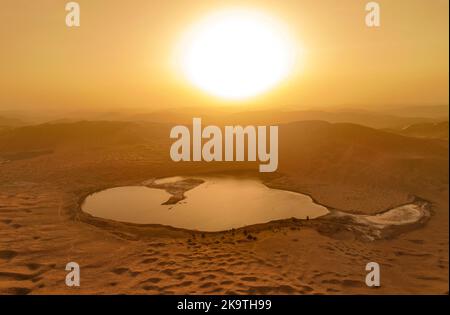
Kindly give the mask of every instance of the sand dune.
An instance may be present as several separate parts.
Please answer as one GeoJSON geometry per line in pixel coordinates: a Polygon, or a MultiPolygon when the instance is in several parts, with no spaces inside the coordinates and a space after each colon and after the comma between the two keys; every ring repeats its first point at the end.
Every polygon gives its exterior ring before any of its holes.
{"type": "Polygon", "coordinates": [[[413,137],[426,138],[430,138],[448,140],[449,138],[449,121],[444,121],[446,122],[432,123],[413,124],[404,128],[397,130],[389,130],[389,131],[403,135],[413,137]]]}
{"type": "Polygon", "coordinates": [[[214,124],[259,124],[264,125],[289,123],[297,121],[320,120],[335,123],[355,123],[375,128],[401,128],[412,124],[419,123],[434,122],[436,118],[428,117],[404,117],[400,115],[389,115],[376,112],[357,110],[342,110],[338,111],[326,110],[281,110],[277,111],[273,110],[241,111],[234,112],[229,109],[209,109],[207,110],[199,108],[188,108],[174,111],[168,110],[163,110],[147,114],[137,114],[123,119],[134,121],[143,121],[169,123],[188,124],[192,121],[192,117],[202,117],[204,121],[214,124]]]}
{"type": "Polygon", "coordinates": [[[278,173],[262,177],[268,186],[306,193],[319,202],[333,209],[361,215],[378,213],[409,202],[418,197],[430,203],[431,218],[425,224],[393,234],[389,237],[371,241],[361,238],[357,226],[345,219],[322,221],[285,220],[221,233],[197,233],[156,226],[138,226],[91,218],[80,213],[79,205],[84,196],[94,191],[110,187],[140,183],[150,178],[228,171],[255,171],[258,165],[244,163],[225,166],[212,163],[175,164],[168,158],[168,130],[162,125],[135,123],[94,122],[42,125],[18,128],[0,134],[0,149],[3,154],[15,154],[32,151],[51,150],[50,154],[30,155],[22,159],[8,160],[0,166],[0,292],[9,294],[76,293],[224,293],[283,294],[352,293],[448,293],[448,144],[438,140],[411,138],[351,124],[333,124],[315,121],[280,125],[280,167],[278,173]],[[382,267],[382,286],[376,290],[365,286],[365,263],[376,260],[382,267]],[[70,261],[77,261],[82,267],[81,288],[65,287],[65,264],[70,261]]]}
{"type": "MultiPolygon", "coordinates": [[[[448,119],[448,106],[429,106],[425,108],[394,108],[379,110],[365,110],[348,108],[334,109],[312,109],[295,110],[287,108],[277,110],[271,109],[266,110],[236,109],[232,107],[188,107],[151,111],[123,112],[119,111],[111,112],[95,112],[83,111],[55,113],[37,113],[19,112],[0,114],[5,119],[9,122],[14,121],[18,124],[6,124],[14,126],[21,126],[28,122],[33,124],[46,123],[73,123],[79,121],[112,121],[181,124],[190,124],[193,117],[202,117],[203,121],[213,124],[231,125],[238,124],[261,124],[265,125],[290,123],[298,121],[319,120],[334,123],[353,123],[379,129],[384,128],[401,129],[414,124],[427,123],[436,123],[448,119]]],[[[0,118],[0,127],[2,124],[2,118],[0,118]]]]}

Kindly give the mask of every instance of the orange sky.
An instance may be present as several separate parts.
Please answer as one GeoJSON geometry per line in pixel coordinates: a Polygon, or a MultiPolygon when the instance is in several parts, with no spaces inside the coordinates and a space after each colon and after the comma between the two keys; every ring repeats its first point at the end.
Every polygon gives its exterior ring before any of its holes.
{"type": "Polygon", "coordinates": [[[81,28],[75,29],[66,27],[64,6],[67,1],[57,0],[2,0],[0,12],[0,109],[83,109],[107,110],[124,108],[154,110],[168,107],[225,104],[260,107],[283,106],[310,108],[317,106],[343,106],[369,109],[389,105],[425,105],[448,104],[448,9],[448,0],[381,0],[381,29],[368,29],[364,22],[366,1],[352,0],[239,1],[227,0],[174,0],[160,1],[138,0],[79,0],[81,7],[81,28]],[[242,6],[264,11],[285,23],[289,28],[294,40],[302,45],[304,52],[301,71],[295,71],[289,79],[268,92],[244,102],[229,102],[206,95],[189,84],[172,67],[173,52],[184,30],[210,12],[231,6],[242,6]]]}

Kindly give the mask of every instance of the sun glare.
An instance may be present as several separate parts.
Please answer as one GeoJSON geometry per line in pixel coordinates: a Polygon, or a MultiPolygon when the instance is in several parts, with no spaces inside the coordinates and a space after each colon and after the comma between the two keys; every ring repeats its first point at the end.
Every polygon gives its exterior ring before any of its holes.
{"type": "Polygon", "coordinates": [[[294,61],[295,50],[286,30],[280,23],[264,13],[245,10],[229,10],[210,15],[193,27],[184,39],[181,58],[181,65],[183,73],[190,82],[207,93],[226,99],[239,100],[255,96],[273,87],[287,76],[292,69],[294,61]]]}

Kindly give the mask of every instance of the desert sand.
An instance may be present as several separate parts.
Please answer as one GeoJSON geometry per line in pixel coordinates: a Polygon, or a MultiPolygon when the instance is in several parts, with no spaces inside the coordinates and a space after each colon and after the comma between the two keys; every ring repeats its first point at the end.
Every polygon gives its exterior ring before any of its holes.
{"type": "Polygon", "coordinates": [[[244,163],[227,166],[205,163],[183,164],[170,161],[167,129],[163,125],[96,122],[84,122],[26,127],[10,130],[0,134],[0,152],[4,152],[0,168],[0,293],[5,294],[330,294],[390,294],[427,293],[448,294],[448,142],[406,137],[352,124],[331,124],[323,122],[306,122],[287,124],[280,127],[280,161],[278,174],[266,174],[262,178],[268,186],[308,194],[317,202],[333,210],[355,215],[373,215],[417,200],[427,202],[429,217],[419,224],[389,232],[374,238],[367,238],[355,222],[338,216],[305,221],[292,219],[251,226],[236,230],[214,233],[195,232],[154,225],[135,225],[94,218],[82,212],[80,206],[86,195],[106,188],[141,183],[151,178],[205,174],[212,172],[257,172],[257,165],[244,163]],[[365,265],[373,260],[381,266],[381,288],[370,288],[365,285],[365,265]],[[65,284],[66,264],[72,261],[79,263],[81,270],[81,286],[69,288],[65,284]]]}

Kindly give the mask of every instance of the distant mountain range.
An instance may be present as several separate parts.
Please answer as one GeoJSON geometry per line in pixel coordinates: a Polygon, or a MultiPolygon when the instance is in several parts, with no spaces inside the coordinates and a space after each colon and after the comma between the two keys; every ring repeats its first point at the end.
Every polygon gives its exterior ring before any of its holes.
{"type": "Polygon", "coordinates": [[[407,117],[420,117],[437,119],[444,120],[448,120],[449,114],[449,105],[436,105],[432,106],[411,106],[399,107],[391,109],[386,109],[379,111],[386,114],[407,117]]]}
{"type": "Polygon", "coordinates": [[[401,129],[395,130],[390,129],[389,131],[399,134],[412,137],[428,138],[432,138],[448,140],[449,138],[449,121],[437,123],[423,123],[413,124],[401,129]]]}
{"type": "Polygon", "coordinates": [[[193,117],[201,117],[205,123],[234,125],[239,124],[255,124],[270,125],[309,120],[320,120],[335,123],[352,123],[380,129],[391,129],[395,130],[402,129],[415,124],[432,123],[438,123],[448,120],[448,106],[420,106],[371,110],[346,109],[312,110],[291,110],[281,109],[259,110],[241,110],[231,107],[216,107],[212,106],[208,108],[202,107],[186,107],[175,109],[169,109],[150,112],[128,112],[124,111],[108,112],[74,112],[58,113],[54,112],[44,113],[40,112],[35,115],[31,112],[7,111],[0,112],[0,126],[13,126],[51,122],[55,123],[74,122],[82,120],[97,121],[115,121],[148,122],[178,124],[189,124],[193,117]]]}
{"type": "Polygon", "coordinates": [[[320,120],[335,123],[351,123],[358,124],[374,128],[388,128],[399,129],[413,124],[424,123],[431,123],[436,122],[436,118],[412,117],[406,117],[390,115],[366,111],[314,111],[310,110],[300,111],[286,111],[276,110],[256,111],[234,112],[219,112],[209,111],[205,113],[201,110],[192,109],[181,111],[172,111],[168,110],[145,114],[136,114],[125,119],[132,121],[145,121],[186,124],[192,121],[192,117],[201,117],[205,122],[215,124],[241,125],[252,124],[269,125],[280,124],[298,121],[320,120]]]}
{"type": "Polygon", "coordinates": [[[0,116],[0,128],[5,127],[14,127],[24,125],[25,123],[19,119],[13,118],[8,117],[0,116]]]}

